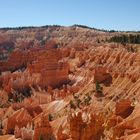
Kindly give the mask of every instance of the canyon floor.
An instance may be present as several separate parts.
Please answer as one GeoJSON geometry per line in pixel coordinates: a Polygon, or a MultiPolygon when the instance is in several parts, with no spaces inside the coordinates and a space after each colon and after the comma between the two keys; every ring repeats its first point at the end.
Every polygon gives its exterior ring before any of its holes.
{"type": "Polygon", "coordinates": [[[139,33],[123,32],[110,32],[79,26],[72,26],[68,27],[58,26],[43,26],[45,27],[10,29],[0,29],[0,140],[140,140],[140,55],[139,44],[128,44],[110,42],[107,40],[116,35],[137,34],[139,33]]]}

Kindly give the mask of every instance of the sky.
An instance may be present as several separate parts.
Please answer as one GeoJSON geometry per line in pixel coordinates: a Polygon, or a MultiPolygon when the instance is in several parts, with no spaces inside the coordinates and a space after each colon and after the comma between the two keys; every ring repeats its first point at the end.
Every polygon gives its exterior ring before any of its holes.
{"type": "Polygon", "coordinates": [[[69,26],[75,24],[85,25],[88,26],[100,29],[104,29],[111,30],[111,29],[125,31],[131,30],[136,31],[140,31],[140,0],[0,0],[0,27],[8,27],[31,26],[54,25],[58,25],[69,26]]]}

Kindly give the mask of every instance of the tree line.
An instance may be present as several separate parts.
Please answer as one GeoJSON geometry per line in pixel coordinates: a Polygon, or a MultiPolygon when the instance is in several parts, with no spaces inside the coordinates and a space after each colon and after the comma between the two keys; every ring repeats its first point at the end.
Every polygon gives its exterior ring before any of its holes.
{"type": "Polygon", "coordinates": [[[135,35],[131,34],[127,35],[114,36],[109,39],[109,42],[113,42],[125,44],[127,43],[130,44],[140,44],[140,34],[135,35]]]}

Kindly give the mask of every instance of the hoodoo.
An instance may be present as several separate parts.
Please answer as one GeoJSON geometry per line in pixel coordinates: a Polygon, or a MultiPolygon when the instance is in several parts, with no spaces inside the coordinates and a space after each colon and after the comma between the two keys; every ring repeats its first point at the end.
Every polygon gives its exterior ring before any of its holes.
{"type": "MultiPolygon", "coordinates": [[[[75,25],[70,27],[52,26],[11,30],[0,29],[0,115],[0,140],[14,140],[18,139],[25,140],[140,140],[140,64],[140,58],[139,54],[140,50],[139,45],[135,44],[115,42],[112,40],[130,37],[128,33],[116,32],[111,33],[82,26],[75,25]]],[[[133,32],[130,36],[136,39],[139,35],[133,32]]]]}

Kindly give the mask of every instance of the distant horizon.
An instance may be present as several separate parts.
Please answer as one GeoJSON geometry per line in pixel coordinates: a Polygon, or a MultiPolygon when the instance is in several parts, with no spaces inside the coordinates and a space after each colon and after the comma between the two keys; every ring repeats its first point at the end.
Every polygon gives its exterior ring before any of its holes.
{"type": "Polygon", "coordinates": [[[54,24],[50,25],[46,24],[47,25],[36,25],[38,26],[35,25],[31,26],[33,25],[29,26],[28,25],[24,26],[20,26],[8,27],[0,27],[0,30],[5,29],[9,29],[10,31],[10,29],[25,28],[39,28],[47,26],[56,26],[65,27],[80,26],[85,26],[85,27],[97,30],[105,31],[109,31],[122,32],[140,32],[140,30],[120,30],[110,29],[98,28],[85,25],[78,24],[68,25],[60,25],[54,24]]]}
{"type": "Polygon", "coordinates": [[[51,25],[72,26],[73,24],[86,25],[86,26],[98,29],[110,30],[121,31],[140,31],[140,1],[138,0],[66,0],[35,0],[37,1],[31,0],[16,0],[12,1],[6,0],[2,0],[0,3],[0,28],[13,28],[20,27],[37,26],[51,25]]]}

